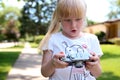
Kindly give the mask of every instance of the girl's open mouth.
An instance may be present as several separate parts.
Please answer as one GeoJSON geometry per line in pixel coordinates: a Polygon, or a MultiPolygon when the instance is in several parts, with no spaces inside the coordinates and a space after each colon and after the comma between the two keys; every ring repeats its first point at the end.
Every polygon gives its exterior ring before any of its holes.
{"type": "Polygon", "coordinates": [[[71,32],[75,33],[77,30],[72,30],[71,32]]]}

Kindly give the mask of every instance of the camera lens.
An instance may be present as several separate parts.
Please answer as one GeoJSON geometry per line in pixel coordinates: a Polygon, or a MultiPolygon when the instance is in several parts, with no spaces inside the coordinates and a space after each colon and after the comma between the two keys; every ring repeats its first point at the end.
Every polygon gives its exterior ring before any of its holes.
{"type": "Polygon", "coordinates": [[[84,63],[82,62],[84,61],[77,61],[79,62],[75,62],[75,67],[78,68],[82,68],[84,63]]]}

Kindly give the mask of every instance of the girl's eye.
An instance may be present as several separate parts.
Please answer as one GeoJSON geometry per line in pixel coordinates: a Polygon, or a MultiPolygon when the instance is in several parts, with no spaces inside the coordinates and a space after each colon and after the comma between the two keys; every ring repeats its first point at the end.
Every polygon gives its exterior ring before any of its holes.
{"type": "Polygon", "coordinates": [[[82,20],[83,19],[79,18],[77,19],[75,20],[78,21],[82,20]]]}
{"type": "Polygon", "coordinates": [[[68,22],[72,21],[70,19],[65,19],[64,21],[68,22]]]}
{"type": "Polygon", "coordinates": [[[79,18],[75,18],[77,19],[65,19],[62,21],[66,22],[77,21],[81,21],[83,19],[79,18]]]}

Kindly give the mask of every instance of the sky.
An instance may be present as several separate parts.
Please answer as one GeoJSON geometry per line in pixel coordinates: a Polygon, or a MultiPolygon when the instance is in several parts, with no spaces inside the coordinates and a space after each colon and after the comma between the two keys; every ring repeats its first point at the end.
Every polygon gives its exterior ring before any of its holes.
{"type": "Polygon", "coordinates": [[[22,0],[19,2],[16,1],[18,0],[3,0],[4,3],[9,6],[16,6],[14,7],[22,8],[24,5],[25,4],[23,0],[22,0]]]}
{"type": "Polygon", "coordinates": [[[107,15],[110,11],[110,2],[109,4],[108,0],[85,0],[87,5],[87,15],[88,19],[98,22],[102,22],[107,20],[107,16],[106,18],[107,15]]]}
{"type": "MultiPolygon", "coordinates": [[[[103,22],[107,20],[106,14],[107,15],[109,13],[110,9],[109,10],[110,5],[108,1],[109,0],[85,0],[87,5],[87,18],[90,20],[97,22],[103,22]]],[[[25,3],[22,1],[21,2],[17,2],[17,0],[12,0],[12,3],[11,0],[2,0],[8,3],[5,4],[12,6],[15,6],[21,8],[22,8],[25,3]]]]}

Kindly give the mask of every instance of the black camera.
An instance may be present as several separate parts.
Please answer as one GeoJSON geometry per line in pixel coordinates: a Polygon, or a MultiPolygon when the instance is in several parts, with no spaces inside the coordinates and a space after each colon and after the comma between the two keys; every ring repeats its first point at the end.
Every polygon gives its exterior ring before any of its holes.
{"type": "Polygon", "coordinates": [[[86,61],[91,61],[89,59],[91,55],[87,49],[83,49],[77,53],[74,53],[70,54],[70,53],[66,55],[66,56],[61,58],[61,60],[66,62],[70,64],[68,65],[71,66],[73,65],[77,68],[82,68],[84,64],[86,61]]]}

